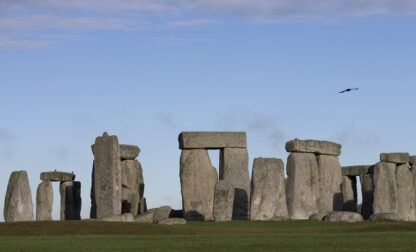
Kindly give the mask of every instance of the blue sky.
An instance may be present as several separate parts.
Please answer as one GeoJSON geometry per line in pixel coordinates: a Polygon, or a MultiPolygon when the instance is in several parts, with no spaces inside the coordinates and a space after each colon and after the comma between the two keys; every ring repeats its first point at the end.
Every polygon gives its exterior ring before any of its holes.
{"type": "MultiPolygon", "coordinates": [[[[146,188],[144,192],[150,208],[168,204],[175,208],[181,208],[178,133],[190,130],[247,131],[251,172],[252,160],[256,157],[279,157],[286,161],[285,142],[294,138],[329,140],[343,144],[341,165],[368,164],[378,162],[380,152],[406,152],[416,154],[415,116],[413,110],[416,90],[415,81],[416,35],[414,31],[416,8],[414,1],[357,1],[339,1],[319,0],[314,2],[298,0],[292,1],[266,0],[256,1],[208,0],[138,1],[89,0],[81,1],[0,1],[0,221],[3,217],[3,203],[10,172],[27,169],[34,201],[40,172],[52,170],[74,171],[82,184],[82,217],[87,219],[90,206],[91,171],[93,156],[90,147],[96,137],[105,131],[118,136],[121,143],[138,145],[141,149],[139,160],[142,164],[146,188]],[[340,95],[338,91],[350,87],[360,87],[359,91],[340,95]]],[[[59,189],[55,184],[54,219],[59,219],[59,189]]],[[[218,152],[211,151],[212,163],[218,168],[218,152]]]]}

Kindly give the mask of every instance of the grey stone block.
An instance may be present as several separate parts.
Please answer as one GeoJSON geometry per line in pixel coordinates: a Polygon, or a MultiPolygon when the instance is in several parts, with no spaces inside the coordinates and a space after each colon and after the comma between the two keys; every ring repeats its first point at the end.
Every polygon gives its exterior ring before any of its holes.
{"type": "Polygon", "coordinates": [[[319,212],[324,213],[328,213],[334,211],[341,211],[343,207],[342,179],[342,173],[340,164],[337,156],[319,154],[317,157],[319,177],[319,185],[320,191],[318,204],[319,212]]]}
{"type": "Polygon", "coordinates": [[[359,176],[362,174],[373,173],[374,166],[372,165],[358,165],[356,166],[345,166],[341,168],[342,170],[342,175],[345,176],[359,176]],[[373,169],[369,169],[372,167],[373,167],[373,169]]]}
{"type": "Polygon", "coordinates": [[[92,195],[94,198],[96,209],[95,208],[96,213],[91,213],[91,216],[96,216],[96,218],[101,218],[109,216],[120,215],[122,207],[121,194],[121,164],[119,144],[116,136],[109,136],[105,132],[102,137],[97,137],[93,148],[95,156],[94,155],[93,182],[94,189],[92,195]]]}
{"type": "Polygon", "coordinates": [[[410,161],[410,157],[408,153],[381,153],[380,156],[380,161],[383,162],[390,162],[400,164],[409,163],[410,161]]]}
{"type": "Polygon", "coordinates": [[[414,165],[416,165],[416,156],[410,156],[409,159],[410,159],[409,164],[413,166],[414,165]]]}
{"type": "Polygon", "coordinates": [[[214,197],[214,202],[213,211],[214,221],[218,222],[227,221],[231,221],[232,219],[233,208],[234,200],[234,196],[235,192],[233,187],[222,180],[221,180],[216,183],[214,197]]]}
{"type": "Polygon", "coordinates": [[[134,216],[130,213],[124,213],[126,214],[121,214],[117,215],[109,216],[101,218],[98,219],[101,221],[118,222],[134,222],[135,220],[134,216]]]}
{"type": "Polygon", "coordinates": [[[318,213],[314,214],[310,216],[309,215],[309,220],[314,220],[323,221],[324,219],[328,214],[326,213],[318,213]]]}
{"type": "Polygon", "coordinates": [[[179,149],[209,149],[232,148],[247,148],[246,132],[182,132],[179,136],[179,149]]]}
{"type": "Polygon", "coordinates": [[[375,165],[374,174],[374,197],[373,206],[374,214],[383,213],[397,213],[397,192],[396,173],[395,175],[396,168],[396,164],[388,162],[380,162],[375,165]]]}
{"type": "Polygon", "coordinates": [[[310,153],[321,154],[339,156],[341,153],[341,147],[343,147],[339,144],[327,141],[305,140],[294,139],[286,143],[286,151],[291,152],[299,152],[310,153]]]}
{"type": "Polygon", "coordinates": [[[399,217],[394,213],[379,213],[371,215],[369,219],[372,220],[387,220],[398,221],[399,219],[399,217]]]}
{"type": "Polygon", "coordinates": [[[73,181],[75,178],[75,174],[71,173],[55,171],[51,171],[53,172],[43,172],[40,174],[40,178],[41,180],[56,181],[73,181]]]}
{"type": "Polygon", "coordinates": [[[53,189],[52,185],[50,181],[44,181],[39,184],[39,185],[37,189],[36,204],[36,220],[39,221],[45,221],[52,220],[52,214],[51,216],[52,211],[53,199],[53,189]]]}
{"type": "Polygon", "coordinates": [[[81,186],[80,182],[76,181],[64,181],[60,183],[61,208],[60,209],[60,220],[80,220],[81,200],[81,186]]]}
{"type": "Polygon", "coordinates": [[[360,180],[362,193],[362,197],[361,214],[364,218],[365,219],[369,219],[370,217],[373,213],[374,191],[374,175],[372,174],[364,174],[360,175],[360,180]]]}
{"type": "Polygon", "coordinates": [[[187,223],[187,221],[183,218],[167,218],[169,219],[164,219],[159,221],[157,224],[170,225],[182,225],[187,223]]]}
{"type": "Polygon", "coordinates": [[[164,206],[157,208],[153,216],[153,222],[154,224],[158,224],[159,222],[163,220],[168,219],[171,211],[171,207],[169,206],[164,206]]]}
{"type": "Polygon", "coordinates": [[[137,222],[144,223],[153,223],[153,219],[156,209],[148,209],[150,210],[145,213],[143,213],[135,217],[135,221],[137,222]]]}
{"type": "Polygon", "coordinates": [[[357,222],[362,221],[364,220],[362,216],[358,213],[354,212],[342,211],[336,211],[329,213],[324,219],[324,221],[335,222],[357,222]]]}
{"type": "Polygon", "coordinates": [[[120,144],[120,156],[121,160],[133,160],[138,157],[140,152],[140,148],[139,147],[134,145],[130,145],[120,144]]]}
{"type": "Polygon", "coordinates": [[[400,220],[407,221],[415,221],[416,219],[415,198],[415,194],[413,186],[413,178],[411,170],[407,164],[402,164],[397,166],[396,170],[397,188],[397,214],[400,220]]]}
{"type": "Polygon", "coordinates": [[[147,207],[146,198],[144,197],[140,199],[139,207],[139,211],[138,214],[142,214],[147,212],[147,207]]]}
{"type": "Polygon", "coordinates": [[[26,171],[14,171],[10,176],[8,184],[5,198],[4,211],[4,218],[5,222],[28,221],[34,221],[33,210],[33,205],[31,191],[26,171]]]}
{"type": "Polygon", "coordinates": [[[210,160],[207,150],[201,149],[194,149],[190,150],[183,150],[181,154],[180,163],[180,180],[181,184],[182,200],[184,211],[184,218],[188,220],[198,220],[202,221],[213,220],[213,209],[214,191],[215,185],[218,179],[210,160]]]}
{"type": "Polygon", "coordinates": [[[354,176],[343,176],[342,182],[343,181],[342,187],[343,197],[343,206],[342,210],[345,211],[357,212],[357,184],[356,177],[354,176]]]}
{"type": "Polygon", "coordinates": [[[123,160],[121,163],[121,173],[122,195],[122,213],[126,213],[129,212],[133,214],[133,215],[137,215],[139,211],[139,205],[140,201],[143,196],[144,186],[144,181],[142,173],[142,168],[140,163],[136,160],[123,160]]]}
{"type": "Polygon", "coordinates": [[[250,178],[248,167],[248,153],[246,148],[225,148],[221,149],[220,153],[219,174],[220,180],[223,180],[234,187],[235,193],[234,199],[233,214],[233,219],[237,219],[248,220],[250,216],[249,214],[250,206],[251,183],[250,178]]]}
{"type": "Polygon", "coordinates": [[[252,179],[250,215],[250,220],[269,220],[278,216],[288,219],[288,213],[286,203],[286,197],[284,179],[284,165],[282,159],[270,158],[256,158],[253,164],[252,175],[252,179]]]}
{"type": "Polygon", "coordinates": [[[313,153],[291,153],[288,157],[286,172],[287,172],[286,192],[287,206],[290,219],[308,219],[311,215],[320,212],[318,207],[320,190],[319,183],[319,175],[317,159],[313,153]]]}

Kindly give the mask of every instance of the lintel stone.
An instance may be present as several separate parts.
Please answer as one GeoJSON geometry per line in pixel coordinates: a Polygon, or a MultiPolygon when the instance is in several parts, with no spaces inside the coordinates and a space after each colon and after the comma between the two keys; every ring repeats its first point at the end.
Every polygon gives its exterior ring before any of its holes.
{"type": "Polygon", "coordinates": [[[309,153],[322,154],[338,156],[341,154],[341,148],[343,147],[339,144],[332,142],[327,141],[307,140],[306,140],[295,139],[288,142],[287,142],[285,147],[287,152],[298,152],[309,153]]]}
{"type": "Polygon", "coordinates": [[[373,173],[374,170],[372,165],[359,165],[355,166],[346,166],[342,167],[342,175],[345,176],[359,176],[362,174],[373,173]]]}
{"type": "Polygon", "coordinates": [[[120,158],[123,160],[132,160],[138,157],[140,152],[140,148],[139,147],[134,145],[130,145],[120,144],[120,158]]]}
{"type": "Polygon", "coordinates": [[[179,136],[179,149],[210,149],[233,148],[246,148],[247,146],[246,132],[182,132],[179,136]]]}
{"type": "Polygon", "coordinates": [[[380,161],[383,162],[388,162],[401,164],[408,163],[410,162],[410,158],[409,153],[381,153],[380,156],[380,161]]]}
{"type": "Polygon", "coordinates": [[[57,171],[53,171],[51,172],[43,172],[40,174],[40,178],[41,180],[56,181],[73,181],[75,178],[75,174],[71,173],[57,171]]]}

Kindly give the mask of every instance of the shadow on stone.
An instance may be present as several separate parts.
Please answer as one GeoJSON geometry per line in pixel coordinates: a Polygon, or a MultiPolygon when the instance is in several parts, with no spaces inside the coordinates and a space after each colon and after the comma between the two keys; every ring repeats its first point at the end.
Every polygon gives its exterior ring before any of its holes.
{"type": "Polygon", "coordinates": [[[233,209],[233,215],[232,219],[242,220],[246,220],[249,219],[249,210],[248,208],[249,204],[248,200],[249,201],[247,193],[244,189],[235,188],[234,200],[233,209]]]}
{"type": "Polygon", "coordinates": [[[204,221],[205,219],[204,215],[203,215],[200,213],[194,210],[192,210],[187,212],[186,212],[184,216],[184,218],[188,221],[204,221]]]}

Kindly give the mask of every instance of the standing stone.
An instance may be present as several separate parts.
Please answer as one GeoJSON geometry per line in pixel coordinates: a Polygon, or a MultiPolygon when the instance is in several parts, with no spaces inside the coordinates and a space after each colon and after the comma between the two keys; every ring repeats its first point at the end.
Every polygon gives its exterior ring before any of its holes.
{"type": "Polygon", "coordinates": [[[356,176],[343,176],[342,180],[342,184],[343,202],[343,209],[341,210],[345,211],[356,212],[357,210],[357,185],[356,176]]]}
{"type": "Polygon", "coordinates": [[[362,193],[362,197],[361,214],[364,218],[365,219],[369,219],[372,214],[373,216],[373,212],[374,192],[374,175],[372,174],[363,174],[361,175],[360,176],[360,180],[362,193]]]}
{"type": "Polygon", "coordinates": [[[102,218],[108,216],[121,215],[121,171],[120,152],[118,140],[116,136],[109,136],[105,132],[102,137],[96,137],[95,144],[93,147],[94,157],[94,193],[96,208],[96,218],[102,218]]]}
{"type": "Polygon", "coordinates": [[[311,153],[292,153],[288,156],[287,167],[286,171],[288,176],[286,183],[286,194],[287,206],[290,219],[308,219],[311,215],[319,212],[318,203],[318,196],[320,192],[319,185],[319,174],[317,161],[315,155],[311,153]]]}
{"type": "Polygon", "coordinates": [[[411,165],[412,180],[414,192],[415,202],[416,200],[416,156],[412,156],[410,157],[411,161],[411,164],[412,166],[411,165]]]}
{"type": "Polygon", "coordinates": [[[141,199],[139,205],[139,213],[137,214],[143,214],[148,211],[147,210],[146,198],[144,197],[142,198],[141,199]]]}
{"type": "Polygon", "coordinates": [[[73,201],[74,199],[73,208],[73,220],[81,220],[81,209],[82,205],[81,192],[81,183],[78,181],[73,181],[73,201]]]}
{"type": "Polygon", "coordinates": [[[36,204],[36,220],[39,221],[45,221],[52,220],[52,214],[51,216],[52,211],[53,199],[53,189],[52,185],[50,181],[44,181],[39,184],[39,185],[37,189],[36,204]]]}
{"type": "Polygon", "coordinates": [[[131,212],[135,217],[139,211],[138,209],[140,201],[141,196],[143,196],[144,185],[141,164],[136,160],[125,160],[121,162],[122,199],[122,213],[131,212]]]}
{"type": "Polygon", "coordinates": [[[233,210],[233,219],[237,219],[248,220],[249,218],[250,198],[251,184],[249,172],[248,167],[248,152],[246,148],[225,148],[220,150],[220,162],[219,166],[220,174],[220,180],[223,180],[234,187],[235,192],[233,210]]]}
{"type": "Polygon", "coordinates": [[[61,200],[60,219],[62,220],[80,220],[81,200],[80,194],[81,186],[80,181],[65,181],[60,183],[60,189],[61,200]]]}
{"type": "Polygon", "coordinates": [[[396,171],[396,164],[392,163],[384,162],[380,162],[375,165],[374,172],[374,200],[373,204],[374,214],[385,213],[397,213],[397,187],[395,169],[396,171]]]}
{"type": "Polygon", "coordinates": [[[341,211],[343,207],[342,180],[342,172],[338,157],[330,155],[321,155],[317,155],[319,177],[319,185],[320,189],[318,206],[321,213],[328,213],[334,211],[341,211]]]}
{"type": "Polygon", "coordinates": [[[180,161],[180,175],[182,198],[184,213],[184,218],[187,220],[213,220],[213,211],[214,189],[217,181],[217,177],[210,160],[207,149],[187,149],[182,151],[180,161]]]}
{"type": "Polygon", "coordinates": [[[253,163],[252,176],[251,202],[250,215],[250,220],[268,220],[277,217],[282,217],[286,219],[288,218],[288,213],[286,203],[286,199],[284,179],[284,165],[282,159],[268,158],[256,158],[253,163]]]}
{"type": "Polygon", "coordinates": [[[33,207],[31,191],[26,171],[13,171],[9,179],[5,200],[4,209],[4,218],[5,222],[28,221],[34,221],[33,211],[33,207]]]}
{"type": "Polygon", "coordinates": [[[415,195],[413,185],[413,181],[412,174],[407,164],[402,164],[397,166],[396,170],[397,188],[397,214],[400,220],[409,221],[416,221],[415,202],[415,195]]]}
{"type": "Polygon", "coordinates": [[[214,217],[214,221],[218,222],[225,221],[231,221],[232,219],[233,208],[234,200],[234,196],[235,192],[233,187],[222,180],[221,180],[216,183],[215,187],[214,200],[213,213],[214,217]]]}

